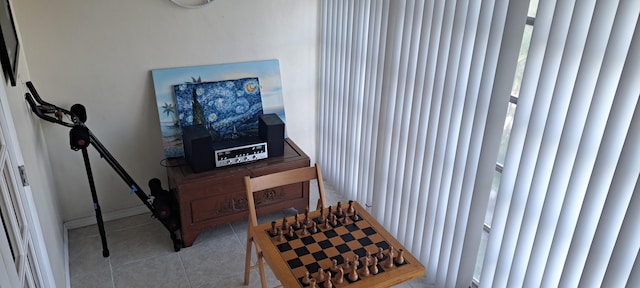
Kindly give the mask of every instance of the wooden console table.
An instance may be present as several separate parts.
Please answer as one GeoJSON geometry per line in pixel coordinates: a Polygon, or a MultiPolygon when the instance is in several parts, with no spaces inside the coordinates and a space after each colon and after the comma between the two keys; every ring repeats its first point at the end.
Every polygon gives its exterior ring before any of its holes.
{"type": "MultiPolygon", "coordinates": [[[[179,204],[182,241],[185,247],[191,246],[200,233],[208,228],[217,226],[248,218],[248,207],[243,179],[245,175],[258,176],[291,169],[310,166],[310,159],[291,139],[285,139],[284,155],[261,160],[250,163],[218,168],[200,173],[194,173],[183,158],[169,160],[167,169],[169,188],[179,204]]],[[[302,212],[309,204],[309,182],[301,184],[297,184],[257,193],[256,197],[257,213],[268,213],[293,207],[302,212]]]]}

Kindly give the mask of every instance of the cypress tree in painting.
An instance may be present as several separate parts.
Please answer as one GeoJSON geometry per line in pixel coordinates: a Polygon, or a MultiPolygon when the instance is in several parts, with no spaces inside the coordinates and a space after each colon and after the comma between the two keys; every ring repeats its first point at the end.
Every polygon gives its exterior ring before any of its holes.
{"type": "Polygon", "coordinates": [[[193,119],[193,123],[194,125],[201,124],[205,124],[204,110],[202,106],[199,102],[197,98],[198,97],[197,92],[198,89],[193,89],[192,94],[193,101],[192,103],[193,119]]]}

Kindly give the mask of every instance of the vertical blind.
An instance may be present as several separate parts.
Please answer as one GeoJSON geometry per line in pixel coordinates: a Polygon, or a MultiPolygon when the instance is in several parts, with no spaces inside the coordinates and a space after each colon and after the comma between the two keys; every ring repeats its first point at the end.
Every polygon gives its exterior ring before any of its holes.
{"type": "MultiPolygon", "coordinates": [[[[410,0],[326,0],[322,2],[322,44],[319,137],[319,160],[323,165],[325,179],[350,198],[365,204],[375,217],[425,264],[427,281],[437,287],[469,287],[477,258],[510,93],[527,15],[528,1],[410,0]]],[[[640,172],[640,120],[638,102],[640,95],[640,41],[638,23],[640,0],[564,1],[540,0],[497,198],[479,284],[488,287],[553,286],[623,286],[640,272],[635,266],[640,243],[633,235],[640,221],[638,183],[640,172]]]]}
{"type": "MultiPolygon", "coordinates": [[[[640,1],[540,1],[511,136],[484,262],[481,283],[497,287],[567,287],[600,286],[612,252],[594,239],[615,244],[621,222],[626,210],[640,171],[638,164],[625,162],[626,158],[640,160],[640,154],[628,150],[637,145],[639,127],[631,125],[632,115],[638,111],[637,104],[640,88],[637,82],[639,62],[638,17],[640,13],[640,1]],[[617,218],[608,216],[602,208],[606,205],[620,213],[617,218]]],[[[617,279],[626,281],[628,275],[618,275],[617,279]]],[[[628,252],[635,256],[639,252],[637,248],[628,252]]]]}

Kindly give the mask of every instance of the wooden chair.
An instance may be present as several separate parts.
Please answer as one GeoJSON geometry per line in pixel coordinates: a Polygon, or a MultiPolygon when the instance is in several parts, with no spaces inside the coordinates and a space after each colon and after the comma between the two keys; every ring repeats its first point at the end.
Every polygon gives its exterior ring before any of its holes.
{"type": "Polygon", "coordinates": [[[247,194],[249,210],[246,259],[245,268],[245,275],[244,284],[248,286],[250,278],[250,271],[258,267],[259,270],[262,287],[266,288],[267,282],[265,272],[262,250],[254,240],[254,236],[251,228],[258,225],[257,221],[256,208],[254,198],[254,193],[260,191],[277,187],[285,186],[291,184],[304,182],[317,179],[319,197],[316,209],[323,207],[327,207],[324,192],[324,185],[322,180],[322,176],[319,163],[312,167],[301,168],[270,174],[252,178],[248,176],[243,177],[247,194]],[[257,260],[257,264],[252,266],[251,261],[252,246],[255,245],[257,260]]]}

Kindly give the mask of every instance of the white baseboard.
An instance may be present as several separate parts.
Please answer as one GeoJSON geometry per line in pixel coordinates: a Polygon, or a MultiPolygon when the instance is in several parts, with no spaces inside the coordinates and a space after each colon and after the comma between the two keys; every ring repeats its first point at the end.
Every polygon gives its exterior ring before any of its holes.
{"type": "Polygon", "coordinates": [[[63,244],[64,264],[64,268],[65,278],[66,288],[71,288],[70,280],[69,257],[68,235],[68,230],[69,230],[66,225],[63,225],[63,244]]]}
{"type": "MultiPolygon", "coordinates": [[[[127,217],[141,214],[149,212],[150,213],[149,209],[144,205],[134,207],[105,213],[102,214],[103,221],[109,221],[123,218],[127,217]]],[[[74,229],[91,225],[98,223],[94,215],[93,217],[88,217],[71,220],[64,222],[65,229],[74,229]]]]}

